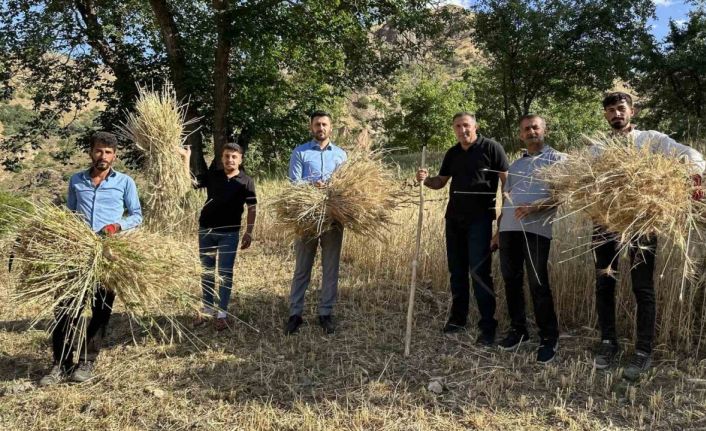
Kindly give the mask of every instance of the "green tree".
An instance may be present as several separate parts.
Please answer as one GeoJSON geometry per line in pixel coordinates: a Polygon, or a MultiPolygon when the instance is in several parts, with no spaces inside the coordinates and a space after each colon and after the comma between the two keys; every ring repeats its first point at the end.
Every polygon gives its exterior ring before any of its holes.
{"type": "Polygon", "coordinates": [[[385,129],[388,136],[388,146],[406,148],[412,150],[420,150],[424,144],[434,149],[442,149],[448,147],[455,139],[451,124],[451,120],[454,114],[461,111],[474,112],[476,108],[473,91],[463,81],[450,79],[441,69],[429,70],[421,67],[418,71],[401,76],[396,91],[399,98],[398,105],[387,117],[384,122],[385,129]]]}
{"type": "Polygon", "coordinates": [[[534,112],[542,116],[546,121],[548,129],[547,142],[559,150],[566,150],[573,146],[583,145],[582,136],[591,134],[597,131],[603,131],[607,130],[607,124],[603,116],[602,104],[602,94],[586,88],[578,88],[571,91],[572,97],[563,99],[541,98],[537,101],[534,112]]]}
{"type": "Polygon", "coordinates": [[[618,2],[599,0],[479,0],[475,5],[473,40],[489,60],[488,79],[498,95],[504,129],[502,134],[507,140],[515,137],[514,126],[519,116],[529,113],[540,98],[549,97],[558,100],[570,98],[575,89],[582,88],[600,91],[611,87],[616,78],[628,79],[633,74],[632,61],[636,47],[646,34],[648,20],[654,13],[653,1],[647,0],[629,0],[618,2]]]}
{"type": "Polygon", "coordinates": [[[636,88],[641,97],[640,103],[643,110],[640,120],[646,127],[652,127],[675,134],[679,137],[691,136],[700,137],[704,134],[703,128],[706,124],[706,13],[702,6],[689,13],[687,22],[682,25],[670,20],[668,36],[663,44],[657,43],[653,38],[647,41],[648,48],[644,50],[641,66],[641,73],[637,81],[636,88]]]}
{"type": "MultiPolygon", "coordinates": [[[[188,118],[201,117],[200,132],[190,136],[193,149],[192,168],[197,171],[205,169],[201,144],[204,136],[213,138],[216,155],[226,139],[236,139],[246,147],[252,140],[268,151],[282,152],[294,142],[304,138],[306,112],[318,106],[333,105],[350,90],[372,85],[392,74],[416,52],[425,52],[422,48],[440,45],[434,42],[445,34],[450,14],[431,7],[433,0],[400,1],[378,0],[295,1],[265,0],[240,2],[167,0],[19,0],[0,3],[0,69],[28,74],[36,95],[35,106],[42,113],[27,134],[29,138],[45,132],[41,119],[85,104],[88,89],[97,82],[106,68],[116,79],[102,82],[100,98],[110,106],[99,118],[103,129],[114,129],[124,109],[130,109],[135,93],[135,83],[160,85],[165,78],[173,81],[178,96],[189,101],[188,118]],[[396,35],[394,43],[389,42],[390,33],[396,35]]],[[[0,75],[0,82],[10,83],[0,75]]]]}

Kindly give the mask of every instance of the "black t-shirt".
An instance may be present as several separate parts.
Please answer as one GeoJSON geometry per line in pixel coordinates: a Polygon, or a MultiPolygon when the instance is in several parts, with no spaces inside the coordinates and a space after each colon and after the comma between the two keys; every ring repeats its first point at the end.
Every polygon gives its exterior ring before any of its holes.
{"type": "Polygon", "coordinates": [[[465,151],[459,142],[446,152],[438,176],[450,176],[451,180],[449,201],[446,212],[446,218],[460,220],[474,218],[481,215],[485,212],[495,217],[495,201],[499,178],[498,173],[509,170],[509,164],[505,152],[500,144],[490,139],[478,136],[476,142],[465,151]],[[472,192],[467,194],[455,192],[472,192]]]}
{"type": "Polygon", "coordinates": [[[241,170],[235,177],[228,178],[223,170],[213,170],[209,169],[207,173],[197,177],[198,187],[207,187],[207,200],[201,212],[199,222],[200,228],[215,229],[226,232],[231,232],[239,230],[245,204],[252,205],[257,204],[254,180],[241,170]]]}

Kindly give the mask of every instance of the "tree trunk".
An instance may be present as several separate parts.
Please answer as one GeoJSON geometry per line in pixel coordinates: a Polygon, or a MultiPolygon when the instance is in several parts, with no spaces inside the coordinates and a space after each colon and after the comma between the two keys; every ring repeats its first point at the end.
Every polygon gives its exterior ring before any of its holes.
{"type": "Polygon", "coordinates": [[[134,103],[135,98],[138,94],[133,72],[129,64],[115,52],[120,50],[111,46],[107,39],[102,25],[99,21],[96,13],[93,1],[89,0],[75,0],[75,6],[85,24],[85,33],[88,43],[99,55],[102,60],[112,71],[116,79],[115,84],[115,89],[121,100],[122,106],[129,106],[134,103]]]}
{"type": "MultiPolygon", "coordinates": [[[[165,0],[149,0],[160,30],[167,53],[171,77],[177,98],[188,103],[186,115],[186,121],[200,118],[198,106],[194,100],[190,100],[190,87],[186,73],[188,69],[177,27],[173,16],[173,12],[165,0]]],[[[197,175],[205,172],[207,168],[203,153],[203,142],[202,135],[198,132],[193,132],[200,126],[196,123],[186,126],[186,132],[190,134],[186,143],[192,147],[192,156],[190,161],[191,171],[197,175]]]]}
{"type": "Polygon", "coordinates": [[[231,38],[228,33],[231,29],[232,16],[229,11],[228,0],[213,0],[213,6],[215,13],[215,24],[217,32],[217,43],[215,55],[214,76],[214,116],[213,120],[214,158],[213,164],[221,168],[221,156],[223,149],[228,140],[228,109],[230,100],[229,87],[229,68],[230,54],[232,46],[231,38]]]}

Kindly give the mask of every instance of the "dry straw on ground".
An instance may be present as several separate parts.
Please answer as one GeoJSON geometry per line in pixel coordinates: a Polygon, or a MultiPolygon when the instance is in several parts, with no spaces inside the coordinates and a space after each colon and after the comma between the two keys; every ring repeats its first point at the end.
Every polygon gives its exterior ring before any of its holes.
{"type": "MultiPolygon", "coordinates": [[[[696,340],[705,340],[703,289],[694,289],[695,299],[681,303],[668,297],[674,273],[655,278],[658,314],[654,368],[638,386],[622,384],[617,368],[605,373],[592,367],[591,347],[597,340],[593,262],[588,253],[560,264],[564,251],[581,247],[590,235],[590,222],[577,215],[563,218],[555,225],[550,260],[550,277],[562,334],[559,360],[544,367],[535,363],[536,341],[511,352],[475,347],[476,329],[451,337],[440,334],[447,317],[449,294],[442,219],[449,192],[445,190],[426,190],[427,202],[423,236],[424,250],[416,305],[415,351],[406,359],[401,350],[409,272],[416,232],[417,208],[412,206],[397,210],[385,243],[351,234],[343,247],[337,314],[339,325],[336,336],[324,337],[318,325],[312,324],[317,314],[317,289],[308,289],[305,316],[309,321],[294,338],[282,335],[293,264],[291,250],[270,206],[259,212],[253,247],[239,256],[233,304],[238,316],[262,329],[259,333],[234,328],[215,335],[209,324],[194,331],[213,348],[201,351],[188,343],[160,344],[132,336],[119,301],[110,325],[111,331],[96,366],[96,383],[30,389],[50,365],[45,334],[26,330],[26,319],[35,316],[36,306],[16,306],[0,300],[0,372],[4,377],[0,383],[0,429],[252,429],[499,430],[688,429],[706,425],[706,366],[696,340]],[[443,383],[442,395],[426,390],[431,380],[443,383]]],[[[635,324],[633,295],[626,275],[616,292],[618,334],[626,354],[631,352],[635,324]]],[[[500,330],[509,326],[496,252],[493,256],[500,330]]],[[[258,197],[278,196],[285,182],[264,180],[258,183],[258,197]]],[[[6,273],[0,265],[0,298],[7,295],[6,273]]],[[[312,287],[319,284],[322,271],[314,265],[312,287]]],[[[479,318],[475,305],[470,307],[472,322],[479,318]]],[[[181,245],[195,248],[193,237],[181,245]]],[[[528,323],[535,321],[529,306],[528,323]]],[[[411,166],[405,176],[415,175],[411,166]]]]}
{"type": "Polygon", "coordinates": [[[384,165],[381,152],[362,150],[352,151],[347,161],[336,170],[323,188],[318,188],[308,184],[287,184],[282,192],[272,203],[279,223],[289,230],[300,236],[316,236],[329,229],[336,222],[354,233],[373,238],[381,239],[393,221],[393,212],[409,201],[409,197],[399,181],[395,180],[394,173],[384,165]]]}
{"type": "Polygon", "coordinates": [[[186,105],[179,102],[171,84],[167,83],[160,92],[141,87],[135,106],[135,111],[127,114],[127,120],[121,127],[123,136],[132,141],[142,151],[144,158],[144,172],[147,182],[145,209],[145,223],[149,226],[165,231],[181,222],[187,216],[189,205],[185,206],[187,193],[192,189],[192,179],[178,152],[187,137],[185,126],[190,123],[185,121],[186,105]]]}
{"type": "MultiPolygon", "coordinates": [[[[19,274],[15,277],[17,288],[14,299],[21,304],[42,304],[41,312],[35,317],[35,323],[46,318],[56,323],[63,314],[72,317],[85,316],[90,312],[95,290],[98,285],[115,292],[131,317],[158,330],[163,335],[167,335],[166,328],[184,329],[172,316],[180,311],[197,311],[200,303],[199,298],[191,293],[194,284],[198,282],[200,271],[199,261],[195,251],[167,237],[140,230],[127,231],[123,234],[107,238],[96,235],[78,215],[54,205],[36,205],[32,213],[23,213],[24,219],[17,234],[18,240],[15,250],[19,274]],[[158,322],[157,317],[164,317],[168,325],[158,322]]],[[[81,344],[85,337],[85,319],[81,319],[75,342],[81,344]]]]}
{"type": "Polygon", "coordinates": [[[704,220],[704,203],[692,199],[694,187],[691,177],[692,167],[675,157],[650,151],[650,143],[639,148],[628,138],[600,136],[588,140],[592,145],[571,154],[565,162],[548,167],[540,173],[540,177],[548,184],[555,199],[565,204],[570,212],[584,211],[595,224],[604,227],[607,231],[616,233],[621,244],[626,245],[641,237],[654,236],[670,241],[682,251],[686,252],[689,232],[704,220]]]}

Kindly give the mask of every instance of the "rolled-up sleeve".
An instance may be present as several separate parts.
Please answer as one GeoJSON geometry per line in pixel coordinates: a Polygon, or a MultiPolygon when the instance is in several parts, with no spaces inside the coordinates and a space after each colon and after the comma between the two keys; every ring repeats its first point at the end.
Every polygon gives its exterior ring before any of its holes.
{"type": "Polygon", "coordinates": [[[126,181],[124,196],[124,206],[127,211],[127,215],[118,222],[121,226],[121,230],[126,230],[134,228],[141,224],[143,219],[136,184],[129,176],[126,181]]]}

